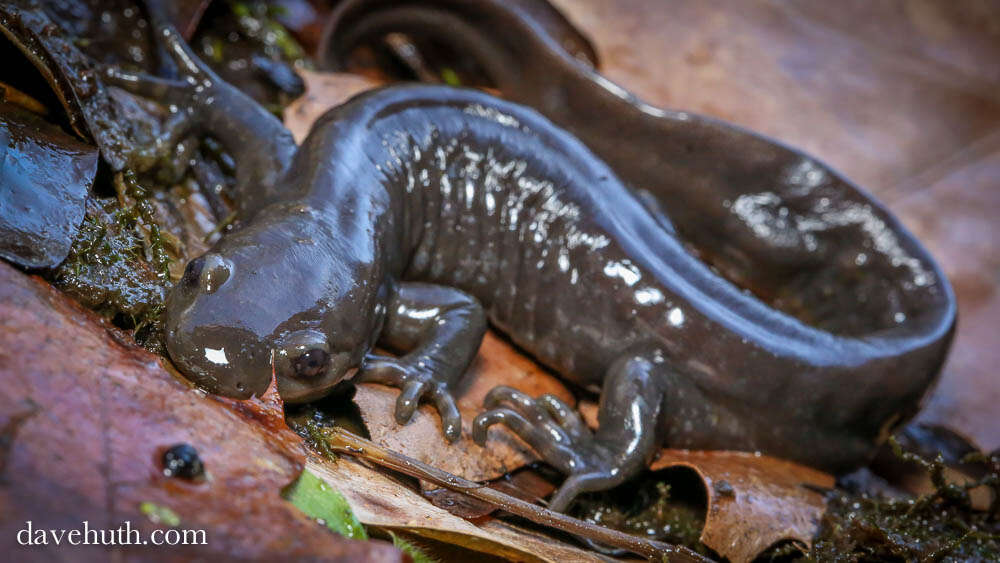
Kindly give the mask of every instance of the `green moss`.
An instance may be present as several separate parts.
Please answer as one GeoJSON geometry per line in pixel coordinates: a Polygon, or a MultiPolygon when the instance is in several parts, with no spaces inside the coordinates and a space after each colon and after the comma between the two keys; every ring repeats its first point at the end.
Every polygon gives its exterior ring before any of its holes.
{"type": "Polygon", "coordinates": [[[932,462],[902,451],[894,444],[898,456],[927,469],[936,490],[928,495],[914,498],[892,499],[877,496],[855,495],[836,490],[828,495],[828,510],[824,517],[810,558],[821,561],[935,561],[1000,560],[1000,515],[998,511],[1000,492],[1000,455],[984,456],[966,460],[983,462],[988,468],[986,476],[977,482],[966,484],[949,483],[945,478],[945,466],[940,457],[932,462]],[[977,511],[972,508],[968,490],[978,486],[992,487],[995,501],[988,511],[977,511]]]}
{"type": "Polygon", "coordinates": [[[459,76],[455,70],[451,68],[445,68],[441,69],[440,73],[441,77],[445,84],[452,86],[461,86],[461,80],[459,76]]]}
{"type": "Polygon", "coordinates": [[[288,416],[286,420],[290,427],[307,441],[307,444],[315,451],[319,453],[328,459],[335,460],[337,456],[330,447],[327,440],[324,429],[328,426],[322,419],[317,409],[311,408],[293,416],[288,416]]]}
{"type": "Polygon", "coordinates": [[[434,563],[437,561],[425,553],[413,543],[404,539],[391,531],[387,531],[392,541],[393,545],[406,554],[410,556],[414,563],[434,563]]]}
{"type": "Polygon", "coordinates": [[[570,511],[572,515],[584,520],[635,535],[687,546],[703,553],[709,552],[699,540],[704,523],[705,505],[705,492],[700,480],[689,471],[681,469],[651,473],[609,491],[581,495],[570,511]]]}
{"type": "MultiPolygon", "coordinates": [[[[122,208],[116,200],[110,199],[89,201],[87,214],[77,234],[67,259],[50,274],[51,281],[58,287],[88,307],[116,321],[122,328],[137,329],[139,338],[146,337],[145,344],[154,349],[159,349],[158,338],[160,318],[166,293],[167,280],[152,262],[147,259],[147,242],[141,233],[136,215],[133,210],[122,208]]],[[[154,254],[159,255],[159,250],[153,250],[154,254]]]]}

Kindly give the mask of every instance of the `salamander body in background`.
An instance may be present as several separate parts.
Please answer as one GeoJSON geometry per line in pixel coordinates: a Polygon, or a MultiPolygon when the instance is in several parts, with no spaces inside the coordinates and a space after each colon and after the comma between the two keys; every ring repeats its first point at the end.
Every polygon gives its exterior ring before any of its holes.
{"type": "Polygon", "coordinates": [[[598,432],[590,432],[573,409],[551,397],[532,398],[502,386],[488,395],[488,410],[473,421],[472,434],[482,443],[491,424],[505,424],[569,477],[550,502],[560,511],[580,492],[610,488],[641,470],[660,446],[759,450],[830,470],[847,469],[865,461],[891,426],[912,414],[943,360],[954,321],[953,296],[937,265],[890,215],[813,161],[800,155],[804,185],[836,183],[829,210],[864,214],[862,224],[845,219],[830,241],[819,224],[803,234],[836,259],[818,271],[821,283],[838,280],[846,257],[855,265],[863,254],[875,281],[866,297],[905,316],[862,321],[846,306],[819,312],[830,331],[808,321],[811,308],[788,306],[786,313],[732,283],[690,253],[660,209],[652,209],[580,141],[532,110],[475,91],[436,86],[396,86],[359,96],[318,120],[300,148],[276,119],[206,69],[171,28],[159,23],[157,31],[190,80],[174,82],[109,70],[107,78],[124,87],[189,107],[196,122],[231,149],[238,163],[237,198],[243,227],[227,235],[205,255],[192,261],[169,297],[166,314],[168,352],[180,370],[209,390],[240,397],[263,393],[275,371],[281,396],[288,402],[316,399],[346,378],[398,385],[397,421],[406,422],[423,397],[436,403],[448,438],[457,438],[462,426],[450,389],[473,359],[488,321],[543,363],[582,387],[601,392],[598,432]],[[400,353],[396,357],[373,354],[375,343],[400,353]]]}

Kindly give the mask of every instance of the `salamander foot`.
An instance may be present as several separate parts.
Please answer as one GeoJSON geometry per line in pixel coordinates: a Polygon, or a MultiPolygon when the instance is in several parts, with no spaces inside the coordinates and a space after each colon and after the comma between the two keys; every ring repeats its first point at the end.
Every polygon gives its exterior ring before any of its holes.
{"type": "Polygon", "coordinates": [[[549,501],[549,507],[556,511],[564,511],[579,493],[607,489],[620,483],[625,475],[614,465],[616,447],[603,443],[585,424],[577,412],[555,396],[547,394],[535,399],[510,387],[500,386],[495,388],[486,396],[484,404],[488,410],[478,415],[473,422],[473,439],[481,446],[485,445],[488,430],[493,424],[502,423],[527,443],[548,463],[569,476],[549,501]]]}

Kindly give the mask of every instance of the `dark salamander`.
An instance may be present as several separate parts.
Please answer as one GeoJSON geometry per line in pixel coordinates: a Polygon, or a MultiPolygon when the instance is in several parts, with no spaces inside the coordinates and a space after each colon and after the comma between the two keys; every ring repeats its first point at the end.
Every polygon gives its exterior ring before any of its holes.
{"type": "MultiPolygon", "coordinates": [[[[678,237],[666,215],[674,211],[641,198],[581,142],[533,110],[475,91],[436,86],[399,86],[366,93],[324,115],[299,148],[280,122],[204,67],[171,28],[160,23],[157,31],[190,80],[175,82],[110,70],[106,78],[121,86],[190,108],[195,123],[227,145],[239,162],[237,193],[242,226],[189,264],[167,305],[168,351],[181,371],[211,391],[242,397],[263,393],[274,369],[285,401],[317,399],[347,377],[401,386],[396,419],[405,423],[423,397],[437,404],[446,436],[455,440],[463,428],[449,388],[465,371],[489,322],[540,361],[581,386],[601,391],[600,430],[591,433],[573,409],[550,397],[534,399],[502,386],[489,394],[488,409],[472,423],[472,435],[482,443],[491,424],[505,424],[569,477],[550,504],[560,511],[580,492],[608,488],[637,473],[661,446],[759,450],[826,469],[842,470],[864,462],[892,426],[912,414],[943,361],[954,322],[953,295],[938,267],[912,237],[878,205],[809,158],[799,155],[793,173],[812,214],[798,210],[800,244],[816,247],[807,253],[790,243],[788,254],[815,272],[816,285],[832,287],[835,306],[815,312],[812,299],[800,304],[782,301],[780,287],[741,289],[692,253],[697,244],[678,237]],[[891,312],[891,319],[859,319],[852,305],[863,298],[891,312]],[[398,357],[372,354],[376,344],[398,352],[398,357]],[[863,279],[834,286],[849,274],[863,279]]],[[[730,201],[751,218],[766,201],[730,201]]]]}

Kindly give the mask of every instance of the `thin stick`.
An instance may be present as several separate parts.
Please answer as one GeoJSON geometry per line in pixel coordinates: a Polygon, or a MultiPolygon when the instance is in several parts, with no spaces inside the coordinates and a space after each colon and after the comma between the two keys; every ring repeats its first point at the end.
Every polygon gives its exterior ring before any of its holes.
{"type": "Polygon", "coordinates": [[[389,450],[339,427],[327,428],[325,433],[329,445],[335,452],[358,457],[403,473],[470,496],[491,504],[503,510],[542,525],[548,526],[605,544],[620,548],[651,559],[670,561],[706,563],[710,560],[685,547],[642,538],[579,520],[524,501],[478,483],[470,481],[396,452],[389,450]]]}

